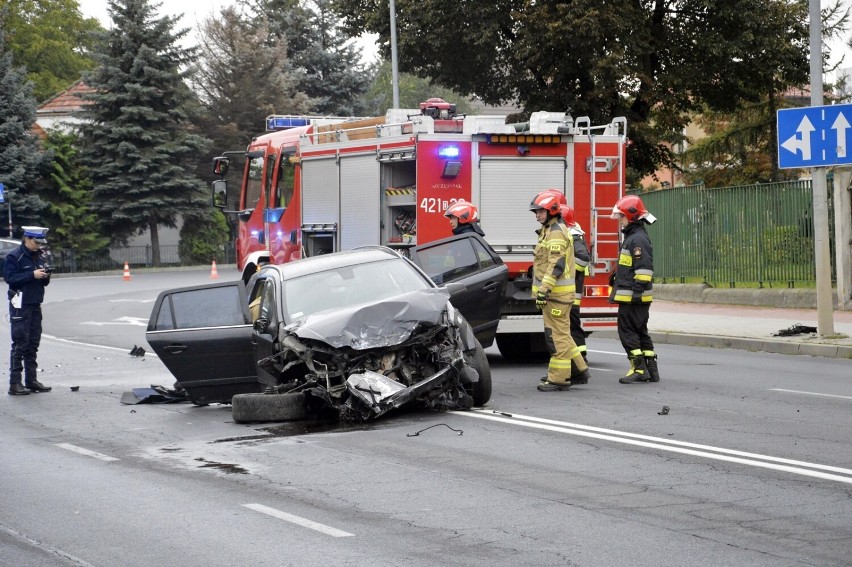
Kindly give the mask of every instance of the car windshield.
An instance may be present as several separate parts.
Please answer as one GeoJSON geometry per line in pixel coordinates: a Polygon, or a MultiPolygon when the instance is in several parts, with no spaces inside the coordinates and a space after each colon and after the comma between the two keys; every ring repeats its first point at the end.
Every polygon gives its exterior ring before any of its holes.
{"type": "Polygon", "coordinates": [[[285,318],[289,324],[308,315],[331,309],[340,309],[366,303],[374,303],[403,294],[432,287],[428,281],[414,268],[403,259],[388,259],[390,260],[359,264],[311,274],[290,280],[286,280],[283,285],[285,318]]]}

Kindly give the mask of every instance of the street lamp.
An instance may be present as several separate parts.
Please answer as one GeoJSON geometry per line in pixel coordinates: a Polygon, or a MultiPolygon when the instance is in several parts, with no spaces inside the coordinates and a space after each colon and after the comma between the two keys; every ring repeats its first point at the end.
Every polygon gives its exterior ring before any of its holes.
{"type": "Polygon", "coordinates": [[[397,48],[396,25],[395,0],[389,0],[390,18],[390,27],[391,49],[393,105],[393,109],[398,109],[399,105],[398,63],[397,48]]]}

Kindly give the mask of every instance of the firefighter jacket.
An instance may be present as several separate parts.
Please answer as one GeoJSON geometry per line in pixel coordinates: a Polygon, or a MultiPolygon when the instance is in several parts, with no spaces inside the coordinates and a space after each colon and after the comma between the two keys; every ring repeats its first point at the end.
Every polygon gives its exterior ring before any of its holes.
{"type": "Polygon", "coordinates": [[[3,278],[9,286],[9,300],[15,292],[22,292],[21,305],[39,305],[43,300],[46,286],[50,283],[50,278],[35,279],[34,270],[44,268],[44,260],[40,251],[31,251],[22,243],[21,246],[8,254],[5,259],[5,263],[3,271],[3,278]]]}
{"type": "Polygon", "coordinates": [[[653,269],[653,255],[651,242],[644,225],[644,221],[640,221],[628,224],[622,231],[624,238],[619,256],[619,262],[614,275],[613,288],[609,300],[616,303],[652,303],[653,269]]]}
{"type": "Polygon", "coordinates": [[[566,226],[555,217],[550,219],[546,225],[536,231],[538,235],[538,239],[534,252],[532,296],[534,299],[539,291],[567,302],[573,302],[575,291],[575,263],[572,238],[566,226]]]}
{"type": "Polygon", "coordinates": [[[585,234],[580,225],[576,224],[567,228],[572,238],[575,264],[575,283],[576,293],[573,305],[580,306],[583,293],[584,279],[589,270],[590,259],[590,253],[584,238],[585,234]]]}

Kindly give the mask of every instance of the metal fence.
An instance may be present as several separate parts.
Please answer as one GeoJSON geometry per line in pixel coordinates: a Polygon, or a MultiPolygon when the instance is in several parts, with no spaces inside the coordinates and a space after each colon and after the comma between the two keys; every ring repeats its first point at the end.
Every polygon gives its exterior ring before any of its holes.
{"type": "MultiPolygon", "coordinates": [[[[661,282],[706,282],[715,286],[796,287],[815,283],[814,236],[812,190],[810,180],[721,188],[707,188],[702,185],[679,187],[641,194],[645,206],[660,220],[648,229],[654,248],[655,280],[661,282]]],[[[832,280],[836,279],[832,265],[832,280]]]]}
{"type": "MultiPolygon", "coordinates": [[[[126,262],[130,268],[153,267],[153,250],[151,246],[131,246],[129,247],[114,247],[100,252],[82,254],[69,250],[51,248],[51,264],[56,273],[75,273],[107,271],[121,269],[126,262]]],[[[181,259],[178,245],[162,245],[160,249],[160,267],[171,267],[209,264],[209,262],[194,262],[181,259]]],[[[223,252],[224,258],[221,263],[235,263],[234,243],[227,243],[223,252]]]]}

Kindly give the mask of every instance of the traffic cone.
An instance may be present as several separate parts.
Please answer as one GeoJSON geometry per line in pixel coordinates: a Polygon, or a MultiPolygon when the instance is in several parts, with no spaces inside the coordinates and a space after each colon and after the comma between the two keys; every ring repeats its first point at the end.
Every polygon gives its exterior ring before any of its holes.
{"type": "Polygon", "coordinates": [[[216,261],[214,259],[212,262],[210,277],[212,279],[218,278],[219,277],[217,269],[216,261]]]}
{"type": "Polygon", "coordinates": [[[130,271],[128,262],[125,262],[124,267],[123,281],[130,281],[131,279],[130,271]]]}

